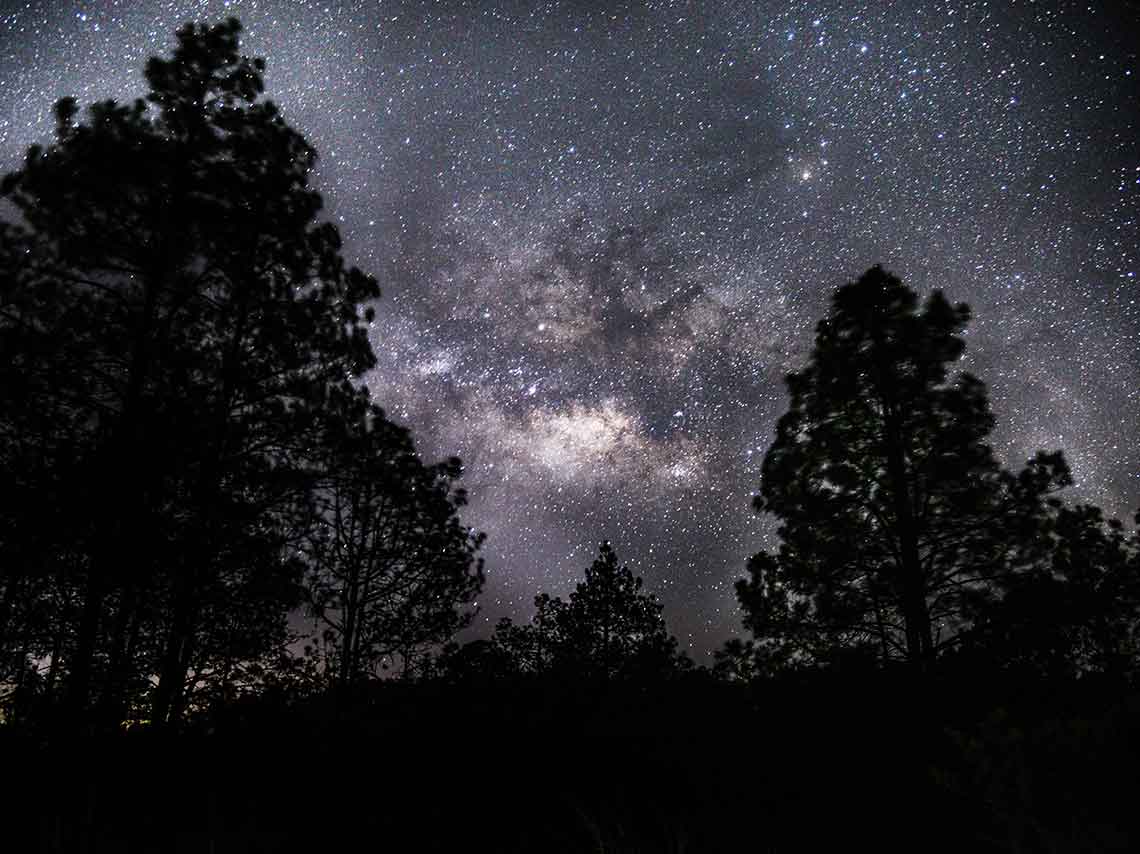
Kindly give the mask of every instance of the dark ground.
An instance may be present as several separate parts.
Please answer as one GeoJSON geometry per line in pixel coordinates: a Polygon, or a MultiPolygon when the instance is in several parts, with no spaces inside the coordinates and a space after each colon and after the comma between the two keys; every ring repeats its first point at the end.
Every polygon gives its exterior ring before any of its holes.
{"type": "Polygon", "coordinates": [[[68,741],[2,731],[6,850],[76,852],[462,851],[529,852],[771,852],[849,849],[928,851],[1127,851],[1137,835],[1139,694],[1119,684],[949,677],[916,681],[904,674],[829,674],[746,687],[713,682],[699,673],[656,687],[571,685],[546,682],[443,685],[382,684],[349,702],[312,701],[289,709],[251,702],[178,735],[144,730],[68,741]]]}

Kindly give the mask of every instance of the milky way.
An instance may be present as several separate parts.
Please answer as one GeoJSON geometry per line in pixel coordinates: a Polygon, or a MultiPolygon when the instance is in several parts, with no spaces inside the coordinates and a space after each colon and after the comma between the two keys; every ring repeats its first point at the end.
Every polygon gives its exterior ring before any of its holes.
{"type": "Polygon", "coordinates": [[[1040,448],[1064,448],[1079,483],[1072,494],[1124,517],[1140,503],[1139,93],[1133,37],[1140,29],[1140,10],[1115,4],[1015,3],[277,3],[4,3],[0,26],[0,163],[11,169],[28,143],[48,138],[53,100],[72,93],[84,101],[141,96],[144,57],[169,51],[179,23],[238,15],[246,26],[244,50],[268,58],[267,92],[322,154],[317,183],[351,260],[379,277],[384,293],[372,334],[380,365],[367,381],[389,414],[412,427],[424,456],[461,455],[472,500],[465,520],[488,533],[483,625],[505,613],[525,618],[535,592],[567,593],[606,537],[665,603],[669,626],[698,656],[738,628],[732,586],[749,554],[770,543],[773,527],[748,509],[762,457],[786,402],[781,377],[806,359],[814,327],[835,287],[880,261],[923,294],[936,287],[974,307],[965,366],[987,381],[998,422],[994,447],[1013,466],[1040,448]]]}

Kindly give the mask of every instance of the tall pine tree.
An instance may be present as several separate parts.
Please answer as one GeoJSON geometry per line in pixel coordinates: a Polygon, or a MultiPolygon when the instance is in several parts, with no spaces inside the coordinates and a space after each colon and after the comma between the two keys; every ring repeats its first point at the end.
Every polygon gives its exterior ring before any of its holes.
{"type": "Polygon", "coordinates": [[[662,606],[656,596],[645,591],[642,579],[620,564],[615,550],[608,541],[601,543],[598,556],[585,572],[585,578],[565,600],[543,593],[535,598],[536,613],[530,624],[521,626],[504,617],[496,627],[487,655],[453,657],[450,665],[460,670],[465,664],[489,665],[506,672],[533,674],[556,673],[563,677],[597,679],[656,678],[690,667],[692,661],[677,652],[677,642],[668,632],[662,614],[662,606]]]}
{"type": "MultiPolygon", "coordinates": [[[[377,283],[342,260],[337,229],[316,219],[322,202],[308,184],[316,153],[261,94],[264,62],[239,54],[239,23],[233,19],[216,26],[185,25],[170,59],[152,58],[145,67],[150,93],[131,104],[96,103],[81,122],[73,99],[58,103],[56,141],[30,150],[22,168],[4,179],[3,196],[18,209],[23,223],[6,227],[0,336],[4,353],[32,369],[2,419],[6,436],[32,426],[23,446],[4,460],[27,480],[68,495],[72,513],[55,521],[63,530],[8,536],[2,547],[20,564],[5,573],[29,579],[46,557],[67,567],[80,601],[76,626],[63,651],[73,712],[87,710],[98,680],[114,706],[142,632],[158,679],[151,713],[159,722],[177,715],[205,615],[225,603],[225,572],[296,573],[286,556],[298,508],[310,487],[308,447],[322,420],[360,411],[361,395],[351,381],[375,362],[365,334],[377,283]]],[[[257,584],[254,588],[290,590],[296,585],[257,584]]]]}
{"type": "Polygon", "coordinates": [[[406,429],[391,422],[375,407],[326,443],[322,476],[316,494],[318,518],[302,548],[307,560],[308,608],[320,623],[328,682],[342,689],[363,679],[378,676],[381,669],[398,660],[407,672],[426,648],[445,641],[470,622],[473,612],[466,608],[483,587],[482,560],[476,556],[484,538],[461,524],[457,512],[466,502],[466,493],[455,485],[463,470],[457,457],[435,465],[423,464],[406,429]]]}
{"type": "Polygon", "coordinates": [[[969,373],[949,374],[965,347],[961,334],[971,316],[965,304],[953,306],[936,290],[920,309],[917,294],[878,266],[836,292],[830,313],[819,324],[809,366],[787,376],[790,404],[763,463],[761,488],[753,504],[780,520],[778,553],[758,553],[736,590],[760,654],[775,664],[796,660],[825,660],[852,654],[922,663],[958,643],[977,606],[997,593],[997,582],[1033,562],[1048,494],[1070,482],[1061,453],[1040,454],[1017,476],[1001,469],[987,441],[993,422],[984,385],[969,373]]]}

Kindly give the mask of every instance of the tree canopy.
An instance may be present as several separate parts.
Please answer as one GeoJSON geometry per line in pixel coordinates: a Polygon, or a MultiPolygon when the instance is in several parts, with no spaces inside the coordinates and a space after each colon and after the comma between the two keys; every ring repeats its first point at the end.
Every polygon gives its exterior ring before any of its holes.
{"type": "Polygon", "coordinates": [[[518,625],[507,617],[500,620],[491,639],[475,641],[463,647],[451,646],[442,657],[443,670],[459,676],[475,674],[500,677],[513,674],[553,674],[587,680],[656,679],[691,666],[687,657],[677,652],[677,641],[668,633],[657,596],[644,591],[644,581],[619,562],[616,552],[608,541],[601,542],[597,559],[585,570],[585,577],[566,600],[543,593],[535,597],[535,614],[529,624],[518,625]]]}
{"type": "Polygon", "coordinates": [[[375,407],[328,443],[325,469],[315,495],[319,516],[303,546],[308,572],[309,610],[322,626],[321,645],[333,681],[342,687],[381,670],[397,658],[409,669],[416,655],[448,639],[470,622],[473,612],[463,609],[483,587],[482,560],[475,557],[484,537],[461,525],[457,512],[466,503],[466,493],[454,485],[463,470],[458,457],[433,466],[422,464],[407,430],[387,420],[383,412],[375,407]]]}
{"type": "Polygon", "coordinates": [[[1033,563],[1049,495],[1071,481],[1061,452],[1040,453],[1016,476],[1000,467],[987,440],[994,422],[983,383],[969,373],[949,371],[965,348],[961,334],[971,316],[965,304],[952,305],[936,290],[920,308],[915,292],[878,266],[836,291],[829,314],[819,323],[809,365],[786,378],[791,402],[762,465],[762,483],[753,505],[780,520],[778,552],[760,552],[749,562],[749,577],[736,586],[747,626],[756,635],[757,651],[773,663],[826,660],[851,655],[922,662],[959,644],[976,608],[997,592],[997,581],[1033,563]]]}
{"type": "Polygon", "coordinates": [[[1025,571],[999,578],[1000,596],[988,598],[978,610],[974,626],[965,640],[964,655],[1043,676],[1069,678],[1095,673],[1127,678],[1133,676],[1140,661],[1140,530],[1128,536],[1119,520],[1105,519],[1101,509],[1088,504],[1052,507],[1041,537],[1040,559],[1025,571]]]}
{"type": "MultiPolygon", "coordinates": [[[[422,525],[432,534],[390,543],[387,557],[455,580],[446,602],[466,601],[481,579],[467,571],[475,543],[454,517],[463,493],[450,489],[460,464],[420,465],[406,433],[372,410],[358,378],[376,362],[367,336],[379,290],[376,280],[346,263],[336,227],[319,219],[322,200],[309,184],[317,153],[262,94],[264,62],[241,55],[238,21],[219,24],[182,27],[172,56],[146,62],[147,95],[129,104],[100,101],[81,114],[73,98],[57,103],[55,140],[29,150],[21,168],[3,178],[2,194],[17,216],[0,224],[0,445],[0,469],[9,483],[0,506],[0,644],[20,679],[28,662],[49,662],[48,686],[65,681],[73,718],[84,718],[95,704],[110,723],[131,715],[162,721],[178,719],[195,691],[248,670],[242,664],[279,654],[291,638],[287,614],[307,598],[302,585],[315,529],[328,527],[328,496],[364,488],[364,480],[404,505],[391,512],[409,531],[422,525]],[[352,434],[366,419],[378,429],[352,434]]],[[[421,600],[402,588],[383,606],[401,613],[404,647],[446,636],[463,622],[441,602],[421,600]]]]}

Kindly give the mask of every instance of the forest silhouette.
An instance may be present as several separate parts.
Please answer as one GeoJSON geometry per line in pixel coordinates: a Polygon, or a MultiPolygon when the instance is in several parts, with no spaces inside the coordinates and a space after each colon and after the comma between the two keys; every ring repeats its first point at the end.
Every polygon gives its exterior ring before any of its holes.
{"type": "Polygon", "coordinates": [[[707,668],[680,652],[659,602],[607,541],[566,600],[538,592],[531,621],[501,620],[489,637],[458,642],[483,587],[482,534],[463,523],[462,461],[424,462],[408,428],[391,421],[361,380],[376,361],[368,340],[378,282],[344,261],[338,229],[320,218],[321,198],[308,184],[317,153],[263,95],[264,61],[241,55],[239,22],[183,26],[172,54],[145,64],[147,95],[129,104],[58,102],[54,141],[31,149],[0,190],[0,737],[12,849],[64,852],[330,850],[363,844],[388,850],[641,851],[813,850],[864,844],[887,850],[1126,851],[1136,832],[1140,641],[1140,535],[1094,506],[1064,500],[1072,478],[1061,450],[1043,450],[1015,472],[1001,466],[987,440],[995,422],[983,380],[956,369],[971,311],[935,290],[926,300],[878,265],[836,290],[805,367],[787,376],[789,404],[765,457],[753,507],[778,521],[778,549],[756,553],[736,588],[746,636],[727,642],[707,668]]]}

